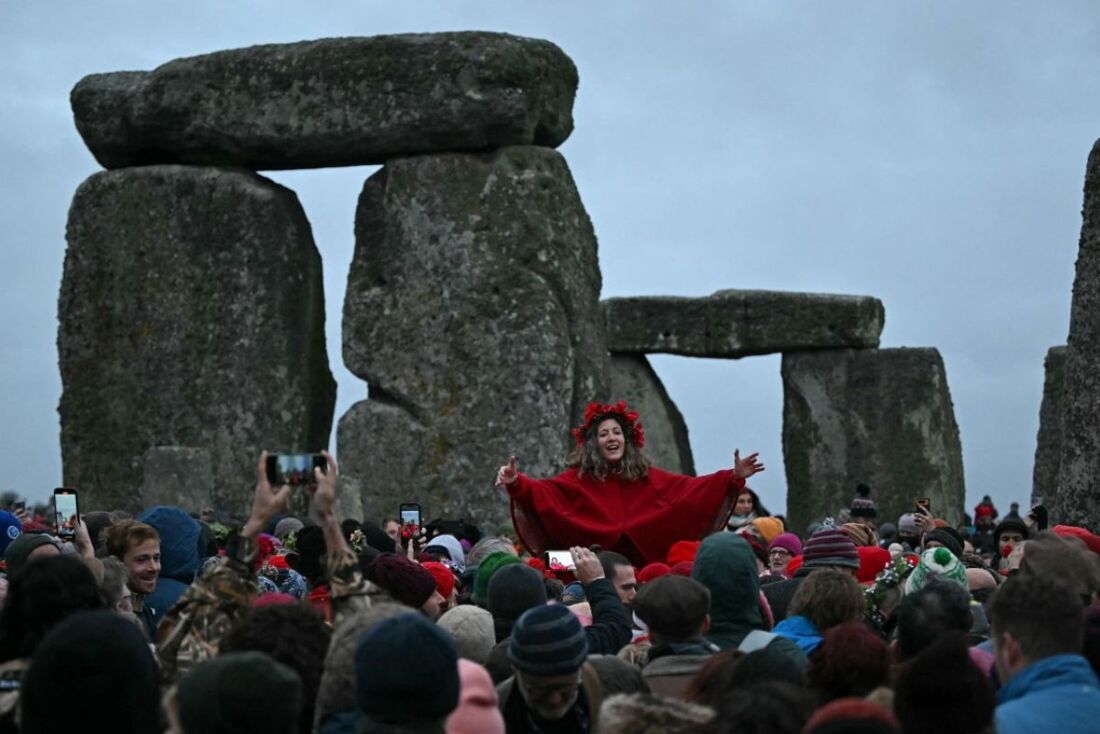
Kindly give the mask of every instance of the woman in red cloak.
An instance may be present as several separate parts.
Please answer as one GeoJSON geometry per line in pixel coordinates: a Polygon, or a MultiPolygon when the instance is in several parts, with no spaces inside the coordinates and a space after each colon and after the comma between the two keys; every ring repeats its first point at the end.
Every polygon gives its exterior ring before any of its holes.
{"type": "Polygon", "coordinates": [[[547,550],[596,545],[623,554],[639,567],[652,562],[664,562],[669,547],[678,540],[694,540],[724,528],[746,478],[764,470],[755,453],[743,459],[734,451],[734,468],[696,477],[670,473],[653,466],[641,452],[645,435],[637,413],[628,409],[624,400],[612,405],[588,404],[583,425],[573,430],[577,445],[568,458],[569,470],[550,479],[534,479],[517,472],[515,455],[498,472],[496,484],[505,488],[509,494],[513,522],[519,538],[532,553],[541,554],[547,550]]]}

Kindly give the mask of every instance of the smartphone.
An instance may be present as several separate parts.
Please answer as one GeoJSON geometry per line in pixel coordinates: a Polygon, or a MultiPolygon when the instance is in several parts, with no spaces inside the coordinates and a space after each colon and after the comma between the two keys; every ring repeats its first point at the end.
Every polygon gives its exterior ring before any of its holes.
{"type": "Polygon", "coordinates": [[[295,488],[315,485],[314,468],[320,468],[324,473],[327,469],[327,461],[322,454],[269,454],[266,463],[266,474],[269,484],[274,487],[288,485],[295,488]]]}
{"type": "Polygon", "coordinates": [[[546,568],[550,570],[558,570],[562,569],[575,570],[575,566],[571,552],[568,550],[550,550],[545,553],[544,558],[546,568]]]}
{"type": "Polygon", "coordinates": [[[418,530],[422,525],[422,511],[420,503],[410,502],[399,504],[399,517],[402,526],[414,525],[418,530]]]}
{"type": "Polygon", "coordinates": [[[53,493],[54,499],[55,519],[58,535],[62,540],[71,541],[75,536],[79,521],[77,491],[72,488],[56,488],[53,493]]]}
{"type": "Polygon", "coordinates": [[[915,504],[918,509],[922,511],[926,514],[931,515],[931,507],[930,498],[926,497],[920,497],[915,499],[915,504]]]}

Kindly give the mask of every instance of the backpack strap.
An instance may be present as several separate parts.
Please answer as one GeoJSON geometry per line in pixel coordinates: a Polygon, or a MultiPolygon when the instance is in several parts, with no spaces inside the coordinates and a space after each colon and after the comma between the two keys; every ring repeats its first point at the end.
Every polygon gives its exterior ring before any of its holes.
{"type": "Polygon", "coordinates": [[[752,630],[742,641],[737,649],[746,654],[766,648],[771,642],[777,638],[777,634],[760,630],[752,630]]]}

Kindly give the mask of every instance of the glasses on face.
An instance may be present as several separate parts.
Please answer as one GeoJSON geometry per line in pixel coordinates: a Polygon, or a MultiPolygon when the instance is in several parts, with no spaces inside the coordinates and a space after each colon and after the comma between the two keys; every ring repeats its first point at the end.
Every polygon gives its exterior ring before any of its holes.
{"type": "Polygon", "coordinates": [[[787,557],[791,555],[790,552],[785,549],[780,548],[776,548],[769,551],[769,557],[787,557]]]}

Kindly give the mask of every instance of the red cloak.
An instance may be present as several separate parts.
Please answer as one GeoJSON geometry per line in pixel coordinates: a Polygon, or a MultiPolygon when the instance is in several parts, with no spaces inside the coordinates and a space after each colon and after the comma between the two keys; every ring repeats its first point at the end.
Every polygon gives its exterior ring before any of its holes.
{"type": "Polygon", "coordinates": [[[673,474],[652,466],[646,477],[630,483],[612,474],[602,481],[589,475],[581,476],[574,467],[553,478],[538,480],[519,474],[516,482],[507,487],[515,529],[522,543],[534,554],[576,546],[598,545],[626,556],[639,568],[651,562],[663,562],[671,545],[678,540],[697,540],[725,526],[744,480],[726,469],[699,478],[673,474]]]}

